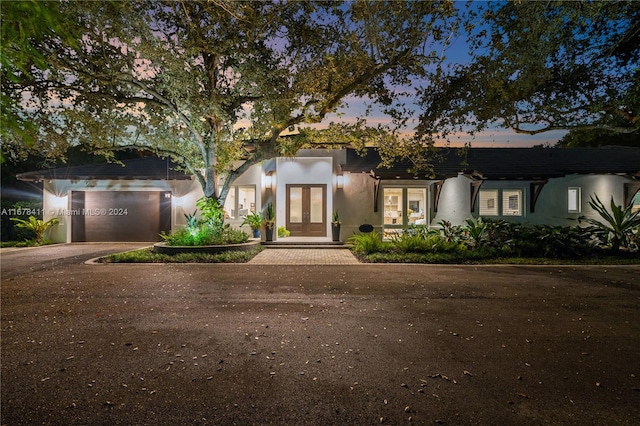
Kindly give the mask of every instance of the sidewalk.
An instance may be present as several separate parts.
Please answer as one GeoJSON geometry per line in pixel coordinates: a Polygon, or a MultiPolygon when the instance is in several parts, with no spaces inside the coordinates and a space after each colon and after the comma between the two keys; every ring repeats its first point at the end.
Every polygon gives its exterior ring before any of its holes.
{"type": "Polygon", "coordinates": [[[284,249],[280,248],[276,249],[270,249],[266,248],[255,257],[247,264],[262,265],[339,265],[358,264],[360,263],[348,249],[284,249]]]}

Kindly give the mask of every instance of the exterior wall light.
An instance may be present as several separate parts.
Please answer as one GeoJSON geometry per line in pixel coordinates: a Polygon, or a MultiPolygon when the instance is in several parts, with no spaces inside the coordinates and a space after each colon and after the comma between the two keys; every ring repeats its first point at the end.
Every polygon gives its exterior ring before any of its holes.
{"type": "Polygon", "coordinates": [[[263,185],[265,189],[268,189],[273,190],[273,188],[275,184],[275,178],[272,173],[273,172],[269,172],[269,174],[265,174],[263,178],[263,185]]]}
{"type": "Polygon", "coordinates": [[[344,189],[345,179],[344,175],[338,175],[336,179],[336,184],[338,189],[344,189]]]}

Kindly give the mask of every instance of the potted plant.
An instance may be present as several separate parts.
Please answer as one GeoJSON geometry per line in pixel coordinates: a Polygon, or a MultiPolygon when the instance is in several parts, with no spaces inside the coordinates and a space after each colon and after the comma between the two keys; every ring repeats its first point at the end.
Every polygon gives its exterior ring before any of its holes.
{"type": "Polygon", "coordinates": [[[253,232],[253,238],[260,238],[260,230],[262,223],[262,218],[260,214],[254,212],[244,217],[244,221],[240,226],[249,225],[253,232]]]}
{"type": "Polygon", "coordinates": [[[266,241],[273,241],[273,233],[275,225],[275,216],[274,209],[272,203],[269,203],[266,208],[263,215],[263,219],[262,223],[264,224],[265,228],[266,237],[266,241]]]}
{"type": "Polygon", "coordinates": [[[332,218],[332,240],[335,242],[340,241],[340,237],[341,223],[338,212],[334,211],[332,218]]]}

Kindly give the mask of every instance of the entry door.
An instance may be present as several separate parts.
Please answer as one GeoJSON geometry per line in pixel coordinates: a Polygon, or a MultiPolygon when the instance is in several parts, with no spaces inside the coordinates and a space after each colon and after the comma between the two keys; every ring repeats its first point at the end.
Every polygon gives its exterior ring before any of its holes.
{"type": "Polygon", "coordinates": [[[292,236],[317,236],[322,237],[326,236],[326,185],[286,185],[287,197],[287,209],[286,226],[292,236]]]}

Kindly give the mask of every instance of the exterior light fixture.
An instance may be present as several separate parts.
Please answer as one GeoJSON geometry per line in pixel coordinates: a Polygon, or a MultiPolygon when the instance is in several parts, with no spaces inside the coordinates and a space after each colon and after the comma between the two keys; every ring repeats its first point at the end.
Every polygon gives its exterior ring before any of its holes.
{"type": "Polygon", "coordinates": [[[264,175],[263,184],[264,188],[267,189],[273,190],[273,188],[275,184],[275,177],[273,176],[273,172],[269,172],[269,173],[264,175]]]}
{"type": "Polygon", "coordinates": [[[338,175],[336,179],[337,188],[339,189],[343,189],[344,187],[345,179],[343,175],[338,175]]]}

